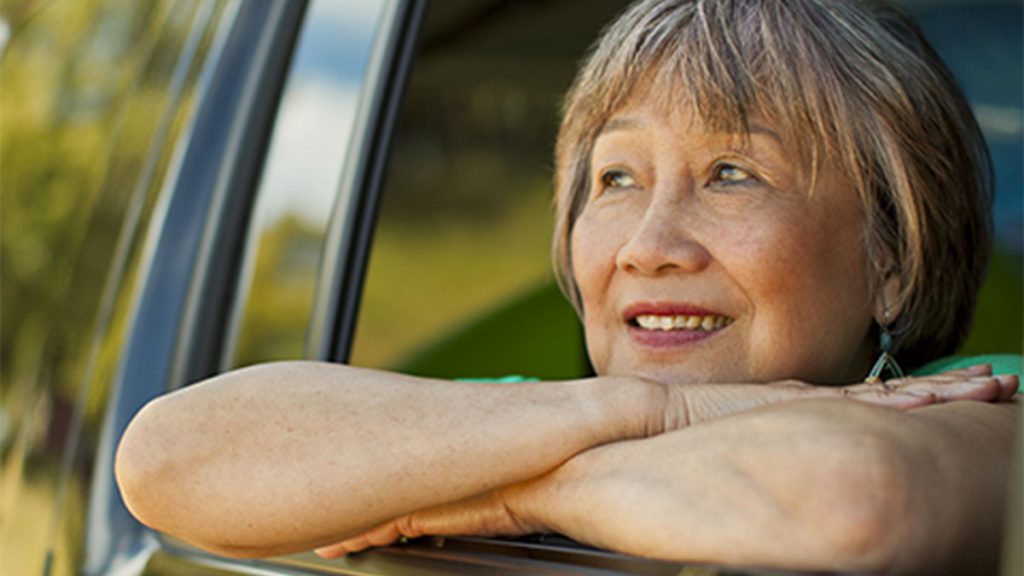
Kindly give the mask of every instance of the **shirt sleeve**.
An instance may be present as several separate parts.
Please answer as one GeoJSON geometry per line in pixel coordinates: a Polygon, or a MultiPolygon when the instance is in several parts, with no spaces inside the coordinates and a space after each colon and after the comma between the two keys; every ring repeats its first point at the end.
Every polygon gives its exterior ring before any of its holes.
{"type": "Polygon", "coordinates": [[[457,381],[475,383],[494,383],[498,384],[505,383],[516,383],[539,382],[540,379],[531,377],[527,377],[519,375],[507,375],[509,376],[497,377],[464,377],[454,379],[457,381]]]}

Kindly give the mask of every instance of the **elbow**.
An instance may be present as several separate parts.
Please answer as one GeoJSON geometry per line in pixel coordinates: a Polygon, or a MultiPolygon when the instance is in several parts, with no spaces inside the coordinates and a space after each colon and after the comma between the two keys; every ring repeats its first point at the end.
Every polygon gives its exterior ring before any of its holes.
{"type": "Polygon", "coordinates": [[[141,523],[151,528],[174,536],[205,550],[221,555],[239,558],[258,556],[259,551],[233,547],[212,539],[203,518],[194,511],[210,509],[200,504],[202,492],[196,484],[203,458],[201,445],[190,431],[194,429],[197,407],[184,405],[172,395],[155,399],[142,408],[131,421],[123,434],[116,451],[114,467],[116,481],[124,503],[131,514],[141,523]]]}
{"type": "Polygon", "coordinates": [[[216,490],[203,470],[209,463],[216,442],[211,443],[202,423],[210,420],[201,405],[176,393],[152,400],[136,414],[123,433],[115,454],[114,473],[125,506],[138,521],[151,528],[174,536],[206,550],[237,557],[256,555],[225,547],[217,538],[219,522],[211,504],[216,490]]]}
{"type": "MultiPolygon", "coordinates": [[[[150,402],[136,414],[121,437],[115,456],[114,469],[117,484],[127,509],[141,523],[155,530],[166,533],[215,554],[237,558],[256,558],[296,550],[280,544],[290,542],[286,534],[281,534],[273,515],[254,505],[254,496],[246,493],[239,477],[260,485],[257,471],[248,463],[239,467],[236,455],[246,453],[245,443],[239,444],[232,430],[245,425],[224,413],[224,396],[212,389],[197,395],[198,389],[190,389],[163,396],[150,402]]],[[[246,412],[240,409],[227,411],[246,412]]]]}
{"type": "Polygon", "coordinates": [[[173,523],[172,513],[176,507],[173,488],[177,474],[176,469],[181,465],[175,452],[178,443],[173,436],[175,429],[171,424],[164,408],[165,399],[156,399],[142,408],[129,423],[118,445],[115,457],[114,469],[116,481],[125,505],[135,518],[144,524],[157,530],[168,531],[173,523]]]}

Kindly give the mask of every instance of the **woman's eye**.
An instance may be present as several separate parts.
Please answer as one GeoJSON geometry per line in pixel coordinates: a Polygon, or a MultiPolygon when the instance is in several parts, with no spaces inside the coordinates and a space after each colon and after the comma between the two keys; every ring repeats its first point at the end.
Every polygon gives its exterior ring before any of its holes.
{"type": "Polygon", "coordinates": [[[721,164],[715,168],[712,180],[714,182],[719,182],[727,184],[740,183],[757,180],[749,171],[730,164],[721,164]]]}
{"type": "Polygon", "coordinates": [[[630,188],[636,186],[636,181],[628,172],[621,170],[607,170],[601,176],[601,181],[602,187],[606,189],[613,188],[630,188]]]}

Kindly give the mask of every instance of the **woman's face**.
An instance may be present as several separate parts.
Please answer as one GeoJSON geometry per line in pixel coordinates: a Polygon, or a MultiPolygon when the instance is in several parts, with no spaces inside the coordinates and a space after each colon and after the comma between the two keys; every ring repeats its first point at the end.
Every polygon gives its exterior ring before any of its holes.
{"type": "Polygon", "coordinates": [[[825,165],[812,189],[811,172],[794,148],[769,124],[752,120],[748,142],[736,134],[709,133],[686,106],[667,114],[640,98],[613,115],[595,142],[590,175],[591,194],[572,233],[572,262],[583,303],[585,329],[591,360],[598,373],[638,375],[664,382],[746,382],[796,378],[815,383],[849,382],[862,379],[874,354],[869,339],[872,314],[861,232],[862,210],[855,190],[841,172],[825,165]]]}

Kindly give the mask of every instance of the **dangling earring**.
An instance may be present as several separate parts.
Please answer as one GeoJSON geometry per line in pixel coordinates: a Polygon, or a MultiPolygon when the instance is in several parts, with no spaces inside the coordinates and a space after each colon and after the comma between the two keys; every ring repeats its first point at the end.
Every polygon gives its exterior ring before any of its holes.
{"type": "Polygon", "coordinates": [[[884,371],[888,370],[892,377],[897,378],[901,378],[905,376],[891,352],[893,347],[893,336],[889,330],[888,315],[888,309],[886,309],[884,315],[884,323],[879,322],[880,334],[880,343],[881,353],[866,379],[865,382],[872,383],[884,382],[881,376],[884,371]]]}

